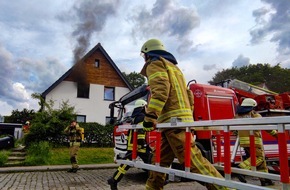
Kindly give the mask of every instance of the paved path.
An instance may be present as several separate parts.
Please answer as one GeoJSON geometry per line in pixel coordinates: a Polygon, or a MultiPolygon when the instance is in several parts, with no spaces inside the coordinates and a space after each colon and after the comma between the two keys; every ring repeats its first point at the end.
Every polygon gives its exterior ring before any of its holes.
{"type": "MultiPolygon", "coordinates": [[[[50,167],[48,171],[44,169],[48,167],[35,167],[35,171],[32,171],[33,167],[22,167],[19,169],[14,168],[17,172],[12,171],[11,167],[6,174],[1,167],[0,180],[0,189],[3,190],[62,190],[71,190],[75,189],[80,190],[91,190],[95,189],[100,190],[109,190],[110,188],[107,183],[107,179],[112,176],[116,169],[116,167],[110,167],[105,169],[100,167],[96,169],[91,167],[91,168],[82,169],[75,173],[69,173],[64,170],[70,168],[68,166],[64,167],[60,167],[60,170],[56,171],[56,167],[52,168],[50,167]],[[30,171],[28,169],[32,170],[30,171]]],[[[118,185],[120,190],[124,189],[129,190],[144,190],[147,177],[146,172],[140,169],[131,168],[118,185]]],[[[207,189],[198,183],[194,182],[174,182],[167,184],[165,189],[170,190],[177,189],[194,190],[192,189],[203,190],[207,189]]]]}
{"type": "MultiPolygon", "coordinates": [[[[75,190],[74,189],[80,190],[91,190],[95,189],[100,190],[110,190],[109,186],[107,183],[107,179],[113,175],[116,170],[117,166],[116,164],[102,164],[98,165],[80,165],[82,169],[75,173],[69,173],[65,171],[70,167],[69,165],[55,166],[18,167],[8,168],[0,168],[0,189],[3,190],[75,190]]],[[[118,184],[119,190],[144,190],[147,177],[146,172],[140,169],[135,168],[131,168],[120,183],[118,184]]],[[[205,187],[196,182],[172,182],[165,186],[164,190],[173,190],[177,189],[188,190],[206,190],[205,187]]],[[[250,183],[257,184],[259,180],[254,178],[247,179],[250,183]]],[[[275,187],[271,188],[280,189],[275,187]]]]}

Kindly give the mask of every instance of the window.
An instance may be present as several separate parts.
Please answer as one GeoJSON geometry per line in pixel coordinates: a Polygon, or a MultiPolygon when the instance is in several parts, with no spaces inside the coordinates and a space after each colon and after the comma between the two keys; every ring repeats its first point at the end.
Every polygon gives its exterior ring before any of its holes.
{"type": "Polygon", "coordinates": [[[97,59],[95,59],[95,67],[97,67],[98,68],[100,63],[101,62],[97,59]]]}
{"type": "Polygon", "coordinates": [[[76,120],[78,121],[76,122],[81,122],[85,123],[86,121],[86,116],[84,115],[77,115],[76,120]]]}
{"type": "Polygon", "coordinates": [[[78,84],[77,89],[77,97],[80,98],[89,98],[89,96],[90,84],[86,84],[78,83],[77,86],[78,84]]]}
{"type": "Polygon", "coordinates": [[[113,101],[115,100],[115,88],[113,87],[104,87],[104,100],[108,100],[113,101]]]}

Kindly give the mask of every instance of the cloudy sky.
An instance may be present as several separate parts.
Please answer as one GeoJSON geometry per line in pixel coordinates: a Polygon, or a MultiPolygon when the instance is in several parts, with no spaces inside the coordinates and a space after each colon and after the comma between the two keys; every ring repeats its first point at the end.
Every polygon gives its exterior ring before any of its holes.
{"type": "Polygon", "coordinates": [[[39,108],[36,100],[31,99],[32,92],[41,93],[45,90],[72,66],[76,60],[93,48],[97,43],[101,43],[121,71],[128,73],[133,71],[140,72],[144,61],[140,56],[140,49],[144,42],[151,38],[157,38],[163,41],[167,50],[175,55],[187,80],[195,79],[200,83],[207,83],[217,72],[234,66],[238,67],[250,64],[263,63],[269,63],[273,65],[280,63],[283,68],[290,68],[290,0],[206,0],[148,0],[144,1],[122,0],[77,0],[73,1],[61,0],[48,1],[32,0],[20,0],[14,1],[0,0],[0,115],[10,115],[12,110],[25,108],[38,110],[39,108]]]}

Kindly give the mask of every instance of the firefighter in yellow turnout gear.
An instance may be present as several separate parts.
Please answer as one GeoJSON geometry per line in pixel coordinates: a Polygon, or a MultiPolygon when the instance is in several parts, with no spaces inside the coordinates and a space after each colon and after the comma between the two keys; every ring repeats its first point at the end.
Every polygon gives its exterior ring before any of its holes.
{"type": "Polygon", "coordinates": [[[73,120],[70,125],[66,127],[66,128],[64,131],[69,137],[70,144],[69,149],[70,155],[70,159],[72,166],[73,167],[66,172],[71,172],[76,173],[79,167],[78,164],[77,157],[81,141],[82,140],[83,130],[76,121],[77,120],[73,120]]]}
{"type": "MultiPolygon", "coordinates": [[[[149,146],[146,146],[145,132],[141,129],[142,130],[138,130],[137,141],[137,155],[144,161],[142,162],[148,163],[149,158],[148,154],[149,155],[147,151],[151,151],[150,150],[149,146]]],[[[140,99],[135,102],[135,107],[133,111],[131,116],[132,118],[132,124],[137,124],[141,122],[143,122],[145,115],[145,107],[148,103],[144,100],[140,99]]],[[[107,181],[111,188],[111,190],[117,190],[117,183],[122,179],[125,174],[130,168],[130,166],[125,164],[121,164],[118,168],[116,172],[114,173],[113,177],[109,178],[107,181]]],[[[127,147],[127,152],[124,158],[125,159],[132,160],[133,140],[133,130],[129,130],[128,132],[127,147]]]]}
{"type": "MultiPolygon", "coordinates": [[[[173,55],[166,51],[162,42],[156,39],[150,39],[141,47],[141,54],[146,62],[141,72],[141,74],[147,77],[151,92],[151,99],[150,99],[143,124],[143,129],[146,131],[153,131],[156,123],[163,123],[170,122],[171,117],[176,117],[182,120],[182,122],[193,122],[193,97],[191,91],[187,88],[183,74],[177,66],[177,62],[173,55]]],[[[185,129],[163,129],[161,136],[161,156],[160,165],[163,167],[169,167],[176,156],[180,163],[184,165],[185,135],[185,129]]],[[[196,146],[193,137],[191,143],[191,172],[222,178],[222,176],[207,159],[202,156],[201,152],[196,146]]],[[[153,171],[150,171],[149,177],[146,183],[146,190],[163,190],[166,174],[153,171]]],[[[216,185],[211,185],[207,188],[214,189],[225,189],[227,188],[216,185]]],[[[155,160],[155,153],[153,150],[153,165],[155,160]]]]}
{"type": "MultiPolygon", "coordinates": [[[[256,163],[257,171],[264,172],[268,172],[268,169],[266,164],[263,143],[262,135],[260,130],[254,130],[253,133],[254,133],[255,141],[256,159],[256,163]]],[[[257,118],[261,117],[261,115],[257,113],[252,109],[257,106],[257,102],[253,99],[249,98],[245,98],[240,106],[237,111],[237,116],[236,114],[235,118],[257,118]]],[[[239,143],[240,145],[245,151],[248,158],[242,162],[238,165],[239,168],[251,170],[250,144],[250,131],[244,131],[246,130],[242,131],[239,131],[238,133],[240,141],[239,143]]],[[[269,185],[273,185],[274,184],[271,180],[267,179],[264,179],[260,178],[261,184],[263,186],[269,185]]],[[[275,130],[270,130],[272,131],[267,131],[268,133],[277,138],[277,131],[275,130]]],[[[247,182],[242,175],[238,175],[238,177],[240,181],[245,183],[247,182]]]]}

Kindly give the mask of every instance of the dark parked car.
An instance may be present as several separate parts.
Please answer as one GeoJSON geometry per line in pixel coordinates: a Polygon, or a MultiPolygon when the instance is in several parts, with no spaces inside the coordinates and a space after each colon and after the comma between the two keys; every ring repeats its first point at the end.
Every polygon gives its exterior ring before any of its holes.
{"type": "Polygon", "coordinates": [[[0,149],[5,149],[14,148],[14,137],[11,135],[9,135],[5,137],[1,137],[0,140],[0,149]]]}

